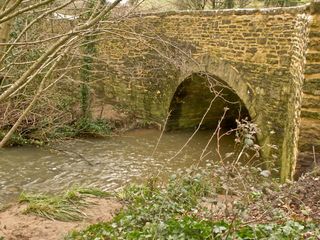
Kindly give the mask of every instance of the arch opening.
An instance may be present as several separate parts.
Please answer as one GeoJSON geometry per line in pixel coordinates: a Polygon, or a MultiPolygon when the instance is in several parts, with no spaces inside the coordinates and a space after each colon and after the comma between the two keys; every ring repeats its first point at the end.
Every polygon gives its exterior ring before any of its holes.
{"type": "Polygon", "coordinates": [[[216,129],[219,121],[223,116],[222,124],[220,125],[223,131],[227,131],[237,127],[236,119],[244,119],[251,120],[248,110],[238,95],[229,87],[227,83],[215,77],[202,73],[196,73],[198,74],[193,74],[184,80],[177,88],[172,98],[169,110],[171,112],[167,122],[166,131],[186,129],[194,129],[200,125],[200,129],[216,129]]]}

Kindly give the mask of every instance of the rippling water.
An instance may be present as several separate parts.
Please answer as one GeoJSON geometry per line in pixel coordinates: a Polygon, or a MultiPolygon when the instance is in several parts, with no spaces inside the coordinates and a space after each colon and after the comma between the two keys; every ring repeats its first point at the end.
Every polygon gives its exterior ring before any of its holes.
{"type": "MultiPolygon", "coordinates": [[[[199,161],[201,155],[211,135],[209,131],[199,132],[188,145],[177,157],[171,159],[188,140],[193,132],[170,132],[164,134],[154,154],[153,153],[161,132],[154,130],[135,130],[120,136],[116,136],[105,139],[91,139],[66,141],[51,148],[23,147],[11,148],[0,151],[0,205],[5,204],[14,199],[23,191],[46,192],[55,192],[63,190],[73,185],[97,186],[107,190],[112,190],[132,181],[140,181],[160,171],[162,178],[181,168],[186,168],[199,161]]],[[[221,142],[222,152],[233,151],[233,136],[228,136],[221,142]]],[[[215,158],[214,154],[215,142],[208,147],[208,153],[200,164],[205,164],[206,160],[211,160],[215,158]]]]}

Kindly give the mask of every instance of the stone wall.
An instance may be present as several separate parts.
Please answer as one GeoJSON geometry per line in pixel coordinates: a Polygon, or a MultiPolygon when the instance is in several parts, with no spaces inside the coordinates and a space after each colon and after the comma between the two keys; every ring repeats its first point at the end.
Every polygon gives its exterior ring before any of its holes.
{"type": "Polygon", "coordinates": [[[300,116],[301,98],[305,53],[309,21],[308,6],[292,8],[252,10],[229,10],[207,11],[170,12],[138,15],[120,22],[107,22],[104,27],[106,32],[99,46],[99,61],[103,62],[101,69],[105,74],[104,79],[100,84],[97,94],[104,103],[111,103],[133,114],[137,117],[162,124],[166,118],[172,98],[177,88],[183,81],[194,73],[204,73],[213,78],[222,80],[238,95],[248,110],[252,119],[262,129],[258,137],[259,143],[264,146],[263,155],[266,161],[281,166],[283,179],[292,176],[297,154],[298,130],[300,116]]]}
{"type": "MultiPolygon", "coordinates": [[[[288,122],[286,133],[286,140],[283,146],[283,152],[285,152],[285,148],[293,149],[290,155],[287,156],[283,159],[289,159],[282,162],[282,169],[292,170],[296,170],[296,161],[298,153],[298,145],[300,125],[300,120],[302,96],[302,88],[304,80],[305,58],[305,54],[307,50],[308,37],[311,18],[310,14],[300,14],[295,24],[295,28],[296,36],[293,38],[292,43],[291,53],[292,55],[291,60],[290,71],[292,75],[290,92],[293,93],[289,99],[288,104],[288,119],[293,120],[288,122]]],[[[286,172],[282,171],[283,177],[287,175],[294,176],[294,172],[286,172]]]]}
{"type": "Polygon", "coordinates": [[[311,13],[312,15],[308,46],[306,58],[306,64],[304,74],[303,96],[302,103],[301,122],[299,144],[299,152],[297,168],[297,172],[298,174],[312,168],[315,162],[320,162],[320,1],[318,0],[311,5],[311,13]]]}

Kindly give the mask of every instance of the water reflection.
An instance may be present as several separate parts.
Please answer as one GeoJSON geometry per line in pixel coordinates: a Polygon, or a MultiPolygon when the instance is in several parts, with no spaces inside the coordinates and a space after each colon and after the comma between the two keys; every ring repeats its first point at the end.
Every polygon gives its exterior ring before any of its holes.
{"type": "MultiPolygon", "coordinates": [[[[170,132],[164,134],[153,156],[153,152],[161,132],[154,130],[135,130],[121,136],[111,137],[107,139],[92,139],[67,141],[56,145],[52,149],[31,147],[22,147],[0,150],[0,204],[5,204],[17,197],[21,191],[54,192],[63,190],[75,184],[97,186],[107,190],[115,189],[131,181],[140,181],[153,174],[157,174],[160,169],[162,177],[170,174],[181,168],[186,168],[199,161],[200,156],[211,135],[211,131],[200,131],[182,152],[176,157],[169,161],[185,143],[193,132],[170,132]]],[[[222,152],[233,151],[233,136],[227,136],[221,143],[222,152]]],[[[215,143],[213,142],[207,149],[211,151],[201,162],[202,166],[208,160],[216,158],[214,153],[215,143]]]]}

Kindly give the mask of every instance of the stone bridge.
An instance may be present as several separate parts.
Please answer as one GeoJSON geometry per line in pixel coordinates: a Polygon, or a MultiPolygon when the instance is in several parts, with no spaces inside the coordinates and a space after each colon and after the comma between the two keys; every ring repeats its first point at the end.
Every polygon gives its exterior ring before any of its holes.
{"type": "Polygon", "coordinates": [[[105,33],[98,47],[99,70],[105,75],[96,90],[97,100],[94,105],[99,106],[111,103],[144,120],[164,125],[169,112],[170,116],[167,122],[168,129],[197,127],[202,119],[203,127],[213,127],[224,113],[224,108],[228,107],[225,118],[226,127],[235,124],[230,120],[238,116],[250,118],[262,130],[258,135],[259,144],[263,147],[262,154],[265,160],[280,167],[282,179],[298,174],[312,166],[315,159],[320,160],[320,2],[314,2],[308,5],[287,8],[198,11],[167,12],[143,14],[130,17],[122,21],[109,21],[105,23],[105,33]],[[212,101],[218,92],[218,97],[212,101]],[[211,104],[211,110],[206,112],[211,104]]]}

